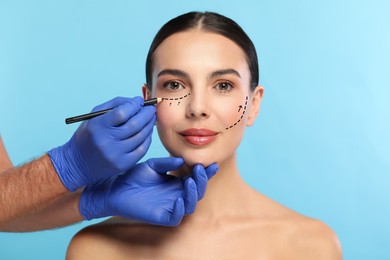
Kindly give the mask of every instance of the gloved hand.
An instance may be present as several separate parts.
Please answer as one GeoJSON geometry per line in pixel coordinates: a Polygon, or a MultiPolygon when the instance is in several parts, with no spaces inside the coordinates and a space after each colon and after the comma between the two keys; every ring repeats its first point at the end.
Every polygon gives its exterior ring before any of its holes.
{"type": "Polygon", "coordinates": [[[114,109],[100,116],[91,119],[82,123],[67,143],[48,152],[49,155],[58,175],[67,189],[73,191],[99,179],[105,179],[123,172],[134,166],[146,153],[150,145],[153,128],[156,118],[155,114],[156,110],[155,106],[151,106],[143,107],[143,100],[141,97],[129,98],[118,97],[94,108],[92,112],[110,108],[114,109]]]}
{"type": "Polygon", "coordinates": [[[196,202],[204,196],[208,180],[218,171],[218,166],[214,163],[205,169],[202,165],[196,165],[192,171],[192,176],[188,177],[178,177],[167,175],[168,171],[176,170],[183,165],[183,158],[170,157],[166,158],[150,159],[137,165],[124,174],[91,184],[86,187],[81,196],[80,203],[80,212],[83,217],[88,220],[95,218],[110,216],[119,216],[152,224],[168,226],[174,226],[180,223],[184,215],[193,213],[196,207],[196,202]]]}

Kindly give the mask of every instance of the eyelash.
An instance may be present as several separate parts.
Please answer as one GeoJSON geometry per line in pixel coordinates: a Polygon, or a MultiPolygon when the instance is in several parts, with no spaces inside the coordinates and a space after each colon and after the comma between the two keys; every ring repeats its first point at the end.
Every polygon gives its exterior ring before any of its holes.
{"type": "Polygon", "coordinates": [[[234,88],[233,84],[229,82],[225,81],[221,82],[220,82],[213,88],[218,89],[216,90],[222,93],[227,93],[233,90],[234,88]],[[228,85],[228,90],[224,89],[226,90],[222,90],[218,88],[222,85],[228,85]]]}
{"type": "MultiPolygon", "coordinates": [[[[174,92],[179,90],[184,89],[184,88],[183,84],[177,81],[171,80],[173,81],[169,81],[163,84],[163,87],[168,91],[174,92]],[[177,84],[177,88],[175,89],[171,88],[172,86],[172,84],[177,84]]],[[[233,90],[234,88],[233,84],[227,81],[222,81],[224,82],[220,82],[213,88],[215,89],[221,93],[227,93],[233,90]],[[228,86],[228,90],[224,89],[222,90],[218,88],[222,85],[226,85],[228,86]]]]}
{"type": "Polygon", "coordinates": [[[184,88],[183,84],[177,81],[171,80],[173,81],[169,81],[163,84],[164,89],[168,89],[166,90],[173,92],[178,91],[182,89],[184,89],[184,88]],[[182,88],[171,89],[173,88],[171,88],[172,84],[177,84],[177,85],[182,88]]]}

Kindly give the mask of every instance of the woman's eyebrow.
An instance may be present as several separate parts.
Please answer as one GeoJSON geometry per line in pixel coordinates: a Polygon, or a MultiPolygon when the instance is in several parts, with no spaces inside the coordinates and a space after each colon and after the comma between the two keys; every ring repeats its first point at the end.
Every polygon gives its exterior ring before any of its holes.
{"type": "MultiPolygon", "coordinates": [[[[191,79],[190,78],[189,74],[181,70],[177,69],[164,69],[160,71],[157,76],[158,77],[165,75],[170,75],[179,77],[187,79],[191,79]]],[[[232,74],[240,78],[241,78],[241,76],[239,72],[237,70],[233,69],[223,69],[219,70],[216,70],[212,72],[209,74],[209,78],[212,78],[230,74],[232,74]]]]}
{"type": "Polygon", "coordinates": [[[241,78],[241,76],[237,70],[233,69],[221,69],[223,70],[219,70],[213,71],[214,72],[210,73],[209,78],[212,78],[221,76],[229,74],[232,74],[240,78],[241,78]]]}
{"type": "Polygon", "coordinates": [[[170,75],[179,77],[183,78],[188,79],[190,78],[189,74],[181,70],[175,69],[164,69],[160,71],[157,76],[158,77],[165,75],[170,75]]]}

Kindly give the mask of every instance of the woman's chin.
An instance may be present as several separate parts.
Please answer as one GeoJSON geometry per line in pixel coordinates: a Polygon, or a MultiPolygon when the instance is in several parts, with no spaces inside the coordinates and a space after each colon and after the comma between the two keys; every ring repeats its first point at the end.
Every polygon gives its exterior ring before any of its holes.
{"type": "Polygon", "coordinates": [[[206,168],[207,167],[213,163],[215,162],[211,162],[208,160],[188,160],[185,158],[184,157],[185,162],[184,165],[172,173],[172,175],[179,177],[188,176],[192,175],[192,171],[195,165],[200,164],[204,167],[206,168]]]}
{"type": "Polygon", "coordinates": [[[203,166],[205,168],[209,166],[214,163],[218,164],[223,161],[224,158],[220,156],[215,156],[215,154],[210,151],[190,150],[186,150],[184,149],[180,151],[176,150],[173,150],[169,151],[170,156],[183,158],[184,162],[184,165],[177,170],[171,175],[180,176],[184,176],[191,175],[193,169],[195,165],[199,164],[203,166]]]}
{"type": "Polygon", "coordinates": [[[198,164],[200,164],[204,167],[206,167],[210,165],[216,161],[212,161],[212,158],[199,157],[187,156],[189,157],[184,156],[183,158],[186,166],[191,167],[191,168],[198,164]]]}

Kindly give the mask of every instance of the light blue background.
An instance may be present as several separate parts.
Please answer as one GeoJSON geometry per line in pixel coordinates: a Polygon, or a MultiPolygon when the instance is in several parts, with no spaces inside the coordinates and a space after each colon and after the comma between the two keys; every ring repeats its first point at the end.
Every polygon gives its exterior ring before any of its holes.
{"type": "MultiPolygon", "coordinates": [[[[140,87],[145,80],[144,71],[145,58],[152,39],[163,23],[184,12],[195,10],[217,11],[234,19],[247,31],[257,47],[260,62],[261,82],[266,88],[260,115],[255,125],[248,130],[239,152],[239,164],[244,178],[257,190],[301,213],[323,220],[335,230],[341,240],[345,259],[390,259],[389,237],[390,229],[390,174],[390,1],[277,1],[140,1],[136,3],[129,1],[4,1],[0,3],[0,131],[14,163],[19,164],[41,155],[49,149],[67,141],[78,125],[64,125],[64,118],[89,111],[96,105],[116,96],[133,96],[141,94],[140,87]]],[[[86,222],[63,229],[23,234],[0,233],[0,259],[63,259],[70,238],[81,228],[91,223],[86,222]]],[[[148,157],[166,156],[156,134],[148,157]]]]}

